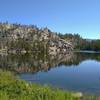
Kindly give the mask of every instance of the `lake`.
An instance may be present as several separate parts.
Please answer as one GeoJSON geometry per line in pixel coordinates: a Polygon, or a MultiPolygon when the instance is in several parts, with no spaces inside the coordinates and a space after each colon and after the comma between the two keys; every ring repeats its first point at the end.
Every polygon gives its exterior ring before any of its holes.
{"type": "Polygon", "coordinates": [[[0,55],[0,68],[12,71],[16,73],[19,77],[20,78],[27,81],[32,83],[36,83],[45,85],[49,85],[55,88],[55,87],[70,91],[80,91],[86,93],[96,94],[100,94],[100,53],[88,52],[69,52],[65,54],[52,55],[36,54],[38,53],[33,54],[17,55],[10,55],[12,54],[6,55],[0,55]]]}

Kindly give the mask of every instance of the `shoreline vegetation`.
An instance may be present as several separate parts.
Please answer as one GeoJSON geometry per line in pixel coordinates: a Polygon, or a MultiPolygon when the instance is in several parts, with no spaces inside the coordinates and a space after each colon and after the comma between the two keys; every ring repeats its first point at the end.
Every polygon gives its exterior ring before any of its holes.
{"type": "Polygon", "coordinates": [[[99,100],[97,96],[87,95],[80,92],[69,92],[64,90],[58,89],[53,88],[48,86],[40,86],[42,85],[28,83],[25,81],[18,79],[18,77],[15,77],[14,73],[12,73],[8,71],[0,70],[0,99],[3,100],[99,100]]]}

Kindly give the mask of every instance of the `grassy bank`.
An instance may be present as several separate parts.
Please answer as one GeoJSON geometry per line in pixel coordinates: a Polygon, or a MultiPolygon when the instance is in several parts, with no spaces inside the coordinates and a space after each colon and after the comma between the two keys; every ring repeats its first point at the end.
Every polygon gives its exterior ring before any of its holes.
{"type": "Polygon", "coordinates": [[[57,89],[54,89],[47,86],[42,86],[34,84],[30,84],[15,77],[12,73],[0,70],[0,100],[97,100],[96,97],[92,96],[83,96],[83,94],[79,93],[74,93],[61,90],[57,89]]]}

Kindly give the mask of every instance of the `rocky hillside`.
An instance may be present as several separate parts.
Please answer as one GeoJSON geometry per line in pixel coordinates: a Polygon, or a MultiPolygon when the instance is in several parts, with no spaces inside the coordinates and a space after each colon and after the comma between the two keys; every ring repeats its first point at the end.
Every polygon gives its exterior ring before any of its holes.
{"type": "Polygon", "coordinates": [[[13,53],[20,52],[35,52],[35,51],[47,53],[51,54],[64,53],[70,50],[73,50],[73,45],[68,41],[60,38],[57,34],[58,33],[53,32],[47,28],[40,29],[37,27],[33,25],[26,25],[14,24],[4,23],[0,23],[0,51],[5,50],[10,53],[13,52],[13,53]]]}

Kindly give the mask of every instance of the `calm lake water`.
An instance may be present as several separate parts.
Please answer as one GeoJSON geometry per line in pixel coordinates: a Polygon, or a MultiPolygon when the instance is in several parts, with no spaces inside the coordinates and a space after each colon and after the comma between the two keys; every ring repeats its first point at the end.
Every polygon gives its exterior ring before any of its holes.
{"type": "Polygon", "coordinates": [[[60,88],[71,91],[79,91],[83,92],[96,94],[100,94],[100,55],[99,53],[87,52],[80,52],[82,53],[77,52],[77,53],[70,52],[66,54],[61,54],[53,56],[50,56],[37,54],[15,55],[0,55],[0,68],[6,69],[14,72],[22,79],[32,83],[36,83],[45,85],[49,85],[51,86],[60,88]],[[4,67],[5,66],[7,67],[4,67]]]}

